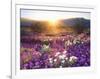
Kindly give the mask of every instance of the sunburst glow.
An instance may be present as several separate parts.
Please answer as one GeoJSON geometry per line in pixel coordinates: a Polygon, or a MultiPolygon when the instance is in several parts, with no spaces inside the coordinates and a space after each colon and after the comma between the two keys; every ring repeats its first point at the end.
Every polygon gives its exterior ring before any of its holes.
{"type": "Polygon", "coordinates": [[[59,23],[58,19],[54,18],[48,18],[48,20],[46,20],[48,23],[48,29],[51,30],[53,34],[55,34],[59,33],[59,28],[58,30],[59,23]]]}
{"type": "Polygon", "coordinates": [[[48,20],[49,24],[53,26],[56,26],[58,24],[58,20],[57,20],[53,18],[49,19],[48,20]]]}

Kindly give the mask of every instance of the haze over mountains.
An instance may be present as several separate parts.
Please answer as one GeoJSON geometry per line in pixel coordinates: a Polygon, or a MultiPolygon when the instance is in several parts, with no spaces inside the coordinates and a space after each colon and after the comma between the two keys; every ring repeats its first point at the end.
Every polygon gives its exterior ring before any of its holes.
{"type": "Polygon", "coordinates": [[[61,21],[67,25],[72,26],[72,27],[78,25],[76,24],[80,24],[80,25],[88,28],[89,26],[90,28],[90,20],[82,18],[73,18],[69,19],[65,19],[61,21]]]}
{"type": "MultiPolygon", "coordinates": [[[[57,27],[59,30],[59,32],[69,32],[82,33],[84,31],[88,31],[86,30],[90,31],[90,20],[89,19],[81,18],[69,18],[71,19],[66,19],[60,20],[57,26],[57,27]]],[[[21,25],[20,23],[21,27],[21,33],[24,34],[25,34],[25,31],[29,33],[29,32],[40,33],[52,33],[52,30],[49,29],[54,27],[47,27],[48,25],[48,21],[41,21],[31,20],[23,18],[19,19],[21,20],[21,25]]]]}

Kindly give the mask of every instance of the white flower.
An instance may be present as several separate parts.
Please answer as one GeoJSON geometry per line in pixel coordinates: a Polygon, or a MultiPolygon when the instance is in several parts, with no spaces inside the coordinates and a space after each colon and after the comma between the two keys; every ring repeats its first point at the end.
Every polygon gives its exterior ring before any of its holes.
{"type": "Polygon", "coordinates": [[[63,63],[65,63],[65,60],[60,61],[63,63]]]}
{"type": "Polygon", "coordinates": [[[68,51],[63,51],[63,54],[66,54],[67,52],[68,51]]]}
{"type": "Polygon", "coordinates": [[[54,59],[54,62],[58,61],[56,60],[58,59],[54,59]]]}
{"type": "Polygon", "coordinates": [[[64,54],[63,55],[59,55],[59,59],[63,59],[67,56],[64,54]]]}
{"type": "Polygon", "coordinates": [[[45,45],[45,48],[48,49],[49,47],[49,45],[45,45]]]}
{"type": "Polygon", "coordinates": [[[61,53],[59,52],[58,52],[54,55],[57,56],[61,53]]]}
{"type": "Polygon", "coordinates": [[[77,40],[75,38],[73,41],[73,44],[76,44],[77,40]]]}
{"type": "Polygon", "coordinates": [[[52,59],[51,61],[48,62],[53,63],[52,59]]]}
{"type": "Polygon", "coordinates": [[[75,62],[78,58],[75,56],[71,56],[69,60],[71,62],[75,62]]]}
{"type": "Polygon", "coordinates": [[[51,59],[53,58],[49,58],[49,61],[53,60],[51,59]]]}
{"type": "Polygon", "coordinates": [[[49,58],[49,62],[52,63],[53,63],[53,58],[49,58]]]}
{"type": "Polygon", "coordinates": [[[68,40],[67,43],[68,46],[73,44],[68,40]]]}
{"type": "Polygon", "coordinates": [[[66,57],[65,60],[68,60],[68,57],[66,57]]]}

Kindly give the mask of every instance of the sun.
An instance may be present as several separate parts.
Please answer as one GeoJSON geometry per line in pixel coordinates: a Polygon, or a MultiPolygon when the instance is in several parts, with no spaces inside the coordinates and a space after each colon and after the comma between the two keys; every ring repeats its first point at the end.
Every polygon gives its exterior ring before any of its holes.
{"type": "Polygon", "coordinates": [[[58,24],[58,20],[53,18],[49,19],[48,20],[49,24],[53,26],[56,26],[58,24]]]}
{"type": "Polygon", "coordinates": [[[49,19],[48,20],[48,27],[51,32],[51,33],[55,34],[59,33],[59,20],[55,18],[51,18],[49,19]]]}

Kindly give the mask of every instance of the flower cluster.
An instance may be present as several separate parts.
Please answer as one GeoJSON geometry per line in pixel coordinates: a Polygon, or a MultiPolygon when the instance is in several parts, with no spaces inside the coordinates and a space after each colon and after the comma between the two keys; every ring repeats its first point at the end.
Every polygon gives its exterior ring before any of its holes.
{"type": "Polygon", "coordinates": [[[24,43],[26,42],[21,43],[20,58],[20,68],[23,69],[33,69],[50,68],[56,68],[73,67],[90,66],[90,39],[89,35],[83,34],[76,35],[72,34],[72,35],[70,34],[65,36],[49,37],[49,38],[45,36],[44,38],[42,35],[40,39],[40,37],[36,39],[35,38],[34,36],[34,41],[31,43],[24,43]]]}

